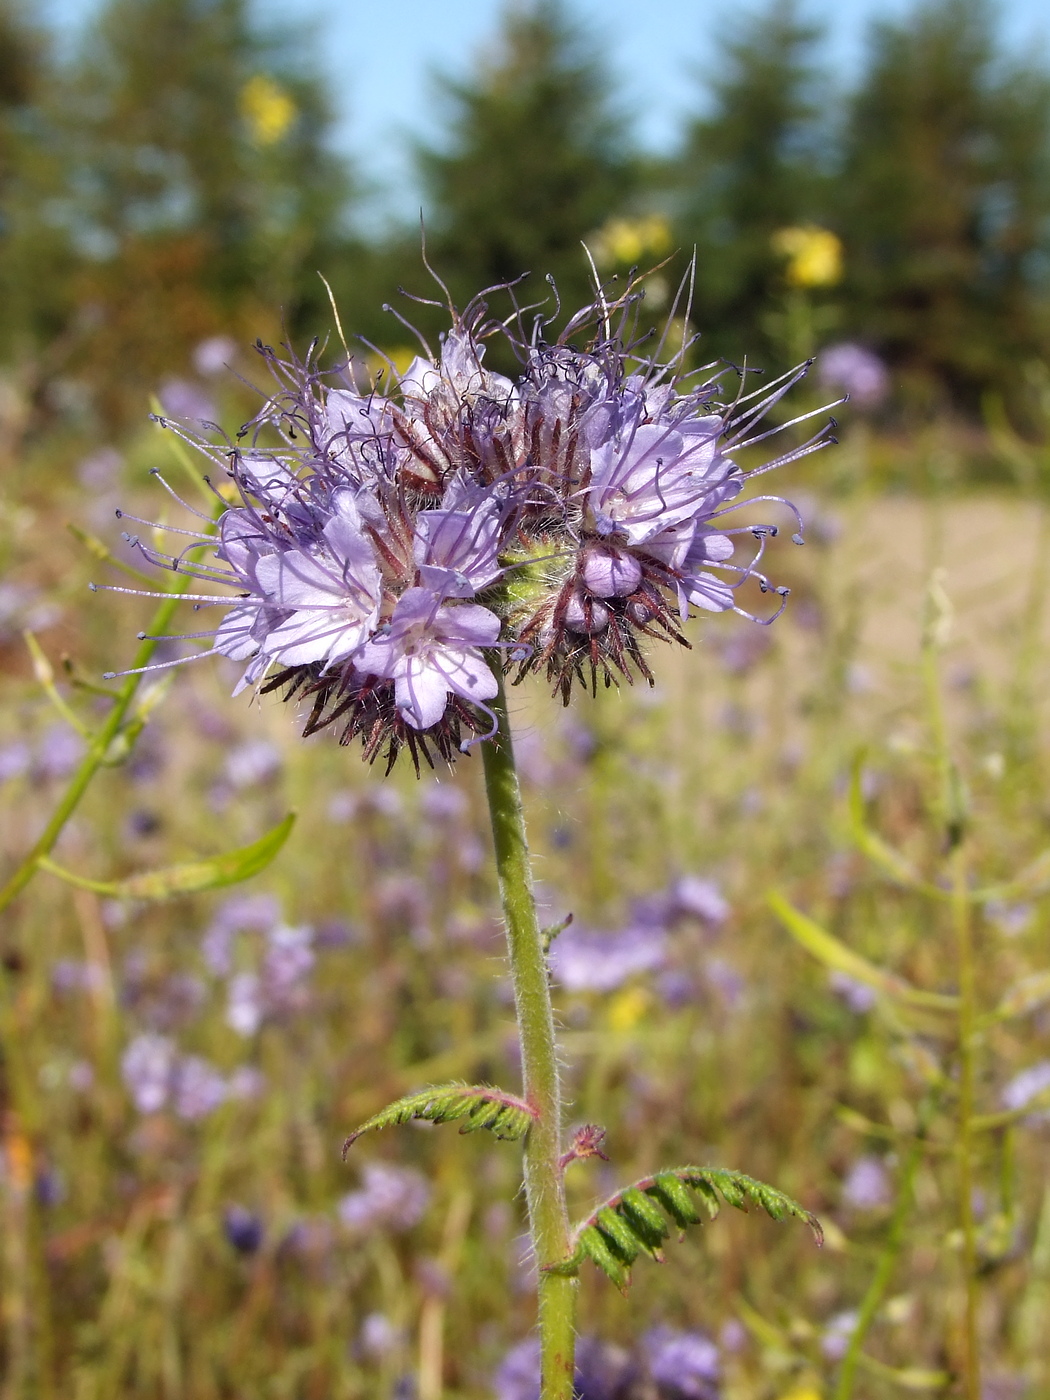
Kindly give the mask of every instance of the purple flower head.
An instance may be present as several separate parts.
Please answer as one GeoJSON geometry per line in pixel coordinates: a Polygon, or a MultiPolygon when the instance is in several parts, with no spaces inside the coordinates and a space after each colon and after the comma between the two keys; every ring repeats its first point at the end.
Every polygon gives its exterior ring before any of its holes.
{"type": "Polygon", "coordinates": [[[719,1352],[715,1343],[701,1333],[678,1331],[665,1327],[657,1327],[648,1332],[643,1339],[643,1348],[647,1358],[650,1375],[661,1396],[669,1400],[718,1400],[720,1393],[719,1383],[721,1370],[719,1352]]]}
{"type": "Polygon", "coordinates": [[[887,396],[890,386],[889,375],[885,363],[872,351],[856,343],[844,342],[829,347],[819,354],[817,365],[820,382],[831,390],[844,393],[861,408],[876,408],[887,396]]]}
{"type": "MultiPolygon", "coordinates": [[[[178,545],[168,554],[132,535],[127,540],[154,564],[199,578],[200,591],[187,596],[200,609],[220,609],[212,629],[188,634],[242,667],[240,684],[306,702],[305,737],[334,724],[342,744],[360,738],[368,761],[408,751],[417,769],[495,732],[490,710],[501,673],[543,671],[566,703],[574,686],[654,678],[645,653],[653,639],[687,641],[681,629],[694,611],[729,612],[769,623],[787,597],[759,568],[775,525],[732,522],[750,479],[828,443],[830,425],[749,472],[737,465],[741,452],[785,429],[763,427],[763,419],[807,369],[804,365],[756,391],[727,367],[692,368],[692,344],[665,360],[666,334],[647,359],[633,325],[642,292],[634,281],[617,293],[606,287],[556,330],[542,313],[528,330],[522,313],[494,317],[480,296],[456,313],[438,348],[368,386],[355,359],[329,368],[258,346],[276,387],[234,442],[170,423],[228,478],[222,498],[232,500],[214,531],[209,513],[168,530],[178,545]],[[485,368],[486,345],[497,336],[522,368],[513,379],[485,368]],[[747,602],[747,589],[779,598],[778,608],[747,602]]],[[[217,346],[198,356],[203,373],[218,361],[217,346]]],[[[167,410],[187,412],[189,402],[168,394],[167,410]]],[[[175,665],[207,653],[200,650],[154,664],[175,665]]]]}
{"type": "Polygon", "coordinates": [[[165,380],[159,389],[158,396],[165,412],[176,418],[183,418],[195,420],[211,420],[215,415],[216,410],[213,401],[204,389],[191,381],[173,377],[165,380]]]}
{"type": "Polygon", "coordinates": [[[858,1322],[858,1314],[850,1309],[833,1315],[826,1324],[820,1341],[821,1351],[829,1360],[838,1361],[844,1357],[858,1322]]]}
{"type": "MultiPolygon", "coordinates": [[[[573,1394],[580,1400],[626,1400],[639,1375],[638,1365],[624,1349],[589,1336],[582,1336],[577,1341],[573,1394]]],[[[505,1356],[493,1378],[493,1393],[496,1400],[540,1400],[540,1348],[538,1338],[530,1337],[514,1346],[505,1356]]]]}

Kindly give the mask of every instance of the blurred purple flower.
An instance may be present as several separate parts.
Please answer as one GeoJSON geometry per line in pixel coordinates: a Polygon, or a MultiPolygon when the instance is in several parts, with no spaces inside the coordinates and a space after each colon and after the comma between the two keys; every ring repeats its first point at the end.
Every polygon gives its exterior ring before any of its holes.
{"type": "Polygon", "coordinates": [[[52,965],[51,976],[52,986],[57,993],[67,993],[75,991],[96,992],[105,988],[108,980],[104,968],[98,964],[75,959],[59,959],[52,965]]]}
{"type": "Polygon", "coordinates": [[[358,1345],[362,1354],[372,1359],[379,1359],[393,1353],[402,1343],[402,1331],[382,1312],[372,1312],[365,1317],[361,1326],[358,1345]]]}
{"type": "Polygon", "coordinates": [[[72,1090],[79,1093],[85,1093],[93,1087],[95,1080],[95,1073],[93,1067],[88,1061],[81,1059],[76,1059],[69,1066],[67,1074],[67,1083],[72,1090]]]}
{"type": "Polygon", "coordinates": [[[355,1233],[364,1233],[374,1229],[409,1230],[423,1217],[429,1200],[430,1188],[425,1178],[417,1170],[380,1163],[368,1163],[362,1168],[363,1189],[343,1195],[337,1206],[337,1214],[342,1224],[355,1233]]]}
{"type": "Polygon", "coordinates": [[[0,748],[0,783],[22,775],[29,769],[31,761],[31,751],[28,745],[21,741],[14,741],[0,748]]]}
{"type": "Polygon", "coordinates": [[[870,1011],[876,1003],[878,997],[872,987],[838,969],[834,969],[829,973],[828,980],[830,988],[844,1001],[851,1011],[860,1014],[870,1011]]]}
{"type": "Polygon", "coordinates": [[[821,383],[830,390],[848,394],[855,405],[862,408],[876,408],[887,396],[890,386],[888,370],[881,358],[872,351],[856,343],[844,342],[825,348],[817,358],[817,372],[821,383]]]}
{"type": "Polygon", "coordinates": [[[255,1035],[261,1026],[264,1014],[264,1004],[260,977],[254,972],[239,972],[229,979],[227,995],[226,1024],[241,1036],[248,1037],[255,1035]]]}
{"type": "Polygon", "coordinates": [[[185,1121],[197,1121],[209,1115],[224,1103],[227,1097],[227,1085],[224,1076],[212,1065],[201,1056],[189,1055],[180,1058],[176,1063],[173,1080],[173,1094],[175,1113],[185,1121]]]}
{"type": "Polygon", "coordinates": [[[726,921],[732,910],[714,881],[687,874],[673,883],[669,891],[669,918],[691,916],[711,925],[718,925],[726,921]]]}
{"type": "Polygon", "coordinates": [[[255,1254],[261,1246],[264,1235],[264,1226],[260,1217],[239,1204],[232,1204],[226,1208],[223,1214],[223,1231],[227,1240],[237,1252],[249,1256],[255,1254]]]}
{"type": "Polygon", "coordinates": [[[0,640],[14,639],[23,630],[41,631],[53,625],[61,616],[61,610],[56,604],[41,597],[38,590],[13,582],[0,583],[0,640]]]}
{"type": "Polygon", "coordinates": [[[589,991],[606,992],[613,990],[637,973],[657,970],[665,962],[667,935],[658,927],[641,925],[619,932],[595,932],[572,924],[553,942],[550,958],[552,974],[566,990],[573,992],[589,991]]]}
{"type": "Polygon", "coordinates": [[[671,1400],[718,1400],[721,1367],[718,1347],[702,1333],[678,1331],[665,1327],[656,1327],[644,1335],[642,1343],[648,1362],[650,1375],[661,1396],[671,1400]]]}
{"type": "Polygon", "coordinates": [[[227,1087],[229,1099],[233,1101],[245,1101],[259,1098],[265,1090],[267,1083],[265,1075],[253,1066],[241,1066],[233,1072],[229,1079],[227,1087]]]}
{"type": "Polygon", "coordinates": [[[844,1203],[857,1210],[877,1209],[888,1204],[891,1198],[891,1186],[885,1166],[880,1158],[873,1156],[861,1156],[853,1162],[843,1182],[842,1194],[844,1203]]]}
{"type": "Polygon", "coordinates": [[[282,766],[281,751],[266,739],[254,739],[240,745],[228,754],[224,767],[225,777],[234,789],[239,790],[268,783],[278,775],[282,766]]]}
{"type": "Polygon", "coordinates": [[[1011,903],[995,900],[985,904],[984,909],[985,917],[1006,937],[1015,937],[1025,932],[1031,924],[1034,916],[1034,907],[1029,903],[1011,903]]]}
{"type": "MultiPolygon", "coordinates": [[[[1050,1060],[1044,1060],[1021,1071],[1006,1084],[1001,1092],[1000,1099],[1004,1109],[1015,1111],[1027,1107],[1034,1099],[1050,1090],[1050,1060]]],[[[1028,1122],[1050,1122],[1050,1110],[1044,1109],[1029,1115],[1028,1122]]]]}
{"type": "Polygon", "coordinates": [[[824,1327],[820,1343],[824,1356],[833,1361],[841,1360],[845,1355],[858,1321],[858,1315],[856,1311],[849,1310],[840,1312],[832,1316],[824,1327]]]}
{"type": "Polygon", "coordinates": [[[122,1078],[137,1110],[144,1114],[156,1112],[166,1106],[171,1092],[176,1061],[176,1049],[173,1041],[165,1036],[150,1032],[134,1037],[124,1051],[121,1061],[122,1078]]]}
{"type": "Polygon", "coordinates": [[[193,351],[192,360],[195,371],[203,377],[210,377],[222,374],[236,354],[237,350],[236,342],[228,335],[214,335],[199,342],[193,351]]]}
{"type": "Polygon", "coordinates": [[[211,421],[216,417],[217,410],[211,397],[203,387],[191,381],[176,377],[169,377],[161,385],[158,396],[164,413],[176,418],[211,421]]]}
{"type": "Polygon", "coordinates": [[[493,1391],[495,1400],[539,1400],[540,1386],[540,1346],[538,1337],[530,1337],[511,1348],[503,1359],[493,1378],[493,1391]]]}
{"type": "Polygon", "coordinates": [[[64,724],[58,723],[48,728],[38,741],[34,758],[34,770],[41,777],[47,779],[60,779],[68,776],[77,766],[84,752],[85,743],[81,735],[64,724]]]}
{"type": "Polygon", "coordinates": [[[263,986],[267,1009],[282,1010],[292,1003],[304,980],[313,968],[316,958],[312,945],[314,931],[308,926],[294,926],[280,924],[267,933],[267,949],[263,966],[263,986]]]}
{"type": "Polygon", "coordinates": [[[201,950],[205,963],[212,972],[218,975],[226,975],[233,969],[232,954],[234,937],[241,932],[265,932],[280,922],[281,912],[279,903],[273,895],[258,894],[254,895],[237,895],[227,900],[220,906],[202,940],[201,950]]]}
{"type": "Polygon", "coordinates": [[[467,813],[469,806],[466,796],[460,787],[455,786],[450,782],[435,781],[424,788],[420,796],[420,811],[427,821],[436,825],[460,822],[467,813]]]}
{"type": "Polygon", "coordinates": [[[94,493],[104,492],[117,485],[124,465],[124,456],[113,447],[103,447],[83,458],[76,469],[79,483],[94,493]]]}

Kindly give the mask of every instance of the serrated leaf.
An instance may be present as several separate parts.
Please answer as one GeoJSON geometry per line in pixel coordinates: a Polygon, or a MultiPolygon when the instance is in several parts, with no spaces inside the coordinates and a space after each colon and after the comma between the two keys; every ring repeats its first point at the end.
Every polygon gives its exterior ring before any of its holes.
{"type": "Polygon", "coordinates": [[[818,1245],[823,1243],[823,1232],[817,1219],[797,1202],[775,1188],[740,1172],[725,1169],[684,1166],[641,1179],[601,1203],[574,1231],[574,1251],[565,1264],[565,1271],[572,1271],[589,1258],[623,1291],[629,1282],[629,1267],[642,1251],[659,1261],[663,1258],[660,1246],[671,1232],[658,1207],[662,1207],[681,1230],[704,1219],[695,1201],[698,1196],[713,1219],[719,1210],[719,1198],[745,1212],[751,1203],[759,1206],[776,1221],[792,1216],[803,1220],[811,1227],[818,1245]]]}
{"type": "Polygon", "coordinates": [[[366,1132],[419,1119],[439,1123],[462,1120],[461,1134],[486,1129],[502,1140],[514,1140],[523,1137],[538,1113],[524,1100],[492,1086],[451,1083],[425,1089],[399,1099],[368,1119],[349,1135],[343,1147],[344,1156],[351,1145],[366,1132]]]}
{"type": "Polygon", "coordinates": [[[849,947],[820,925],[790,904],[782,895],[775,891],[767,894],[767,904],[787,930],[803,948],[825,965],[871,987],[878,992],[908,1004],[932,1010],[955,1012],[960,1002],[957,996],[923,991],[913,986],[903,978],[872,963],[849,947]]]}
{"type": "Polygon", "coordinates": [[[39,860],[39,867],[75,886],[114,898],[155,900],[229,886],[251,878],[265,868],[277,855],[290,834],[296,818],[296,813],[290,813],[279,825],[250,845],[210,858],[137,875],[115,882],[96,881],[68,871],[46,858],[39,860]]]}
{"type": "Polygon", "coordinates": [[[682,1231],[690,1225],[703,1223],[704,1214],[698,1209],[689,1188],[672,1173],[660,1173],[645,1190],[647,1195],[654,1197],[675,1222],[682,1231]]]}

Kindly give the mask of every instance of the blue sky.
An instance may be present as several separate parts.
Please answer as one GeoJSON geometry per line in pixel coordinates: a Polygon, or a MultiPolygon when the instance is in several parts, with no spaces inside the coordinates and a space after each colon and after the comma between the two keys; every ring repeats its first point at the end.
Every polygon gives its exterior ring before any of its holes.
{"type": "MultiPolygon", "coordinates": [[[[407,134],[434,135],[437,129],[431,71],[463,72],[495,31],[504,0],[291,0],[254,0],[263,18],[311,24],[318,38],[317,51],[331,83],[339,113],[339,142],[355,159],[362,174],[377,186],[377,206],[405,215],[419,206],[407,156],[407,134]]],[[[571,7],[608,55],[644,144],[655,151],[671,147],[683,113],[696,109],[696,72],[712,62],[717,47],[712,39],[715,18],[724,18],[729,7],[706,0],[570,0],[571,7]]],[[[806,11],[828,29],[830,62],[845,83],[861,63],[866,30],[872,18],[905,13],[911,0],[810,0],[806,11]]],[[[1050,9],[1045,0],[1003,0],[1000,6],[1005,38],[1012,48],[1050,47],[1050,9]]],[[[71,33],[98,8],[99,0],[37,0],[39,9],[59,29],[71,33]]]]}

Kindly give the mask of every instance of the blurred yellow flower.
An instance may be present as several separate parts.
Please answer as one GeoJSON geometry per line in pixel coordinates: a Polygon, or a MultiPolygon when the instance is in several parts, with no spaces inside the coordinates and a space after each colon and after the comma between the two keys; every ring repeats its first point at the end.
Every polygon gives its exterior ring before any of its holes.
{"type": "Polygon", "coordinates": [[[796,1385],[779,1397],[779,1400],[822,1400],[821,1392],[814,1384],[805,1382],[796,1385]]]}
{"type": "Polygon", "coordinates": [[[366,362],[370,373],[375,377],[381,374],[389,375],[391,363],[399,375],[404,373],[409,367],[414,359],[421,353],[420,349],[411,346],[399,345],[367,353],[366,362]]]}
{"type": "Polygon", "coordinates": [[[253,140],[260,146],[267,146],[276,143],[285,135],[297,116],[297,107],[291,96],[276,81],[265,75],[255,75],[244,86],[240,95],[240,109],[249,126],[253,140]]]}
{"type": "Polygon", "coordinates": [[[832,286],[842,279],[843,248],[841,241],[833,232],[815,225],[781,228],[771,238],[773,252],[787,259],[786,275],[788,282],[795,286],[808,287],[832,286]]]}
{"type": "Polygon", "coordinates": [[[608,1010],[608,1022],[611,1029],[621,1032],[630,1031],[644,1015],[649,1005],[649,996],[642,987],[633,987],[622,991],[610,1002],[608,1010]]]}
{"type": "Polygon", "coordinates": [[[611,219],[587,241],[597,265],[604,266],[617,264],[632,265],[647,255],[658,257],[670,251],[672,244],[672,234],[669,224],[661,215],[651,215],[637,220],[611,219]]]}

